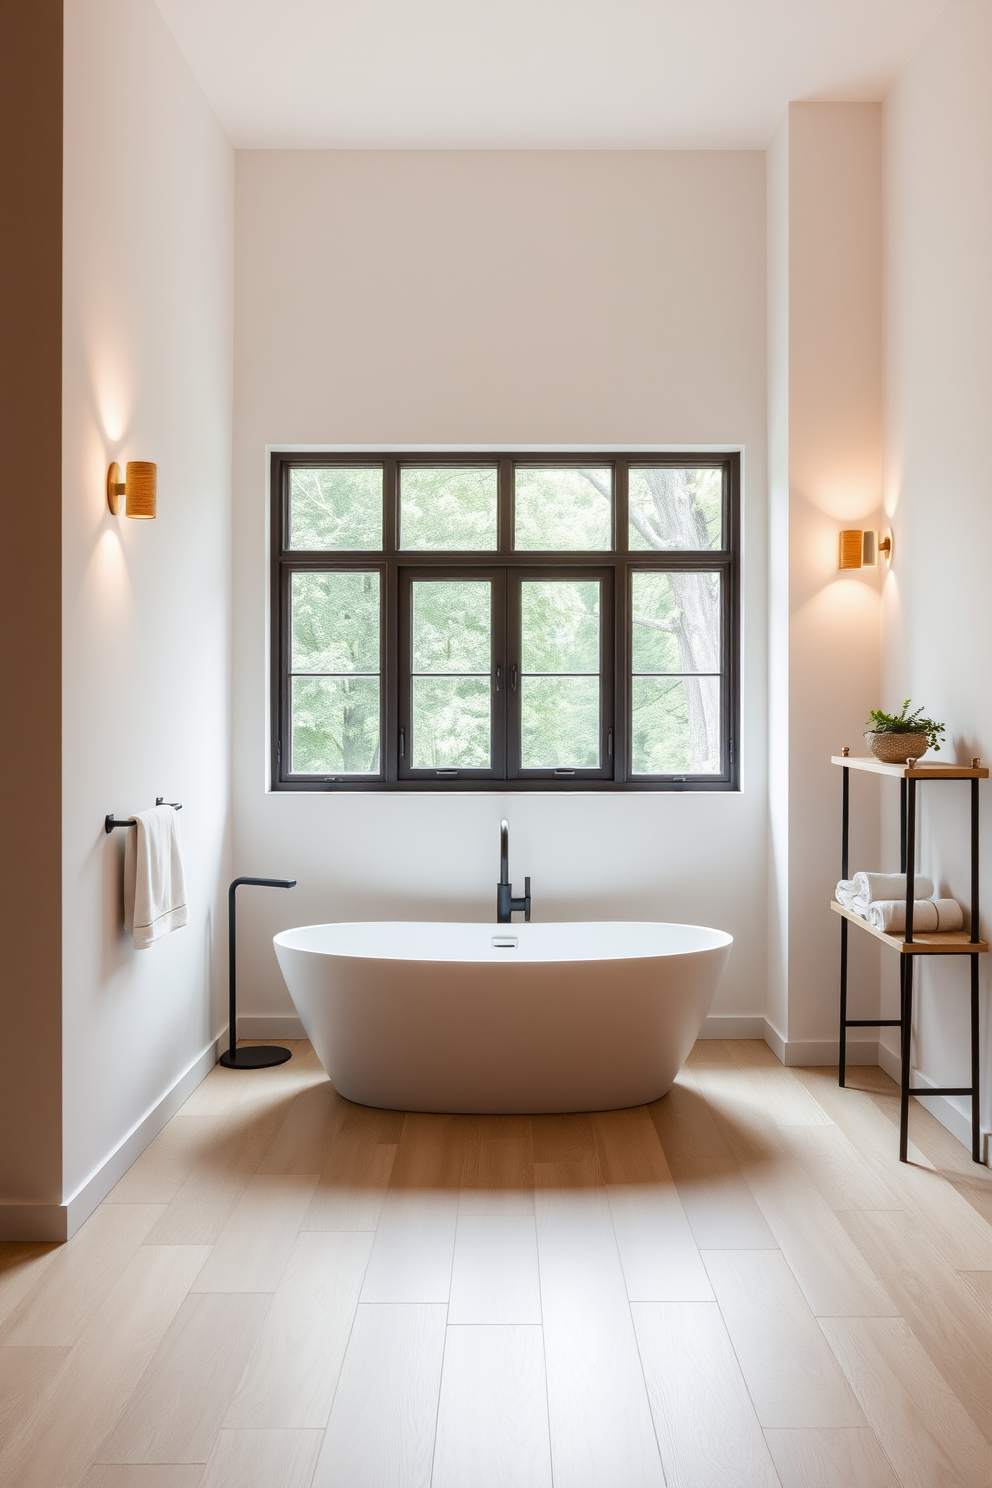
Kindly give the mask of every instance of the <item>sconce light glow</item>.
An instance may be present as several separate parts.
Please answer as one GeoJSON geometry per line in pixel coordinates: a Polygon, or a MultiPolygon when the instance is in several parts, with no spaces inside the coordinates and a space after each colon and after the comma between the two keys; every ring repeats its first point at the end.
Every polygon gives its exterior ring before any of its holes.
{"type": "Polygon", "coordinates": [[[879,552],[884,554],[887,566],[891,563],[892,551],[892,534],[888,531],[880,543],[876,530],[846,529],[839,533],[839,569],[858,569],[862,567],[877,567],[879,552]]]}
{"type": "Polygon", "coordinates": [[[126,466],[125,480],[121,480],[120,465],[115,461],[109,466],[107,477],[107,499],[110,512],[119,516],[123,504],[125,514],[128,518],[146,520],[154,519],[157,514],[157,467],[155,463],[140,461],[129,461],[126,466]]]}

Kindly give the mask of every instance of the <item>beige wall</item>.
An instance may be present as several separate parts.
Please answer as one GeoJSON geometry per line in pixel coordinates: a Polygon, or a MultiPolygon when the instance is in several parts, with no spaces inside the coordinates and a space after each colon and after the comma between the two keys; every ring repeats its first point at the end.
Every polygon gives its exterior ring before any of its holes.
{"type": "MultiPolygon", "coordinates": [[[[992,464],[989,449],[992,384],[992,11],[987,4],[953,0],[919,49],[887,101],[885,113],[887,246],[887,429],[885,499],[895,537],[895,556],[883,603],[883,696],[891,707],[908,695],[949,726],[942,758],[992,761],[992,667],[989,660],[992,613],[989,556],[992,546],[992,464]]],[[[914,1059],[921,1082],[968,1084],[968,982],[964,966],[944,961],[922,969],[914,1059]]],[[[968,901],[968,789],[961,785],[922,790],[921,865],[946,892],[968,901]]],[[[982,785],[984,934],[989,934],[988,909],[992,887],[992,824],[988,786],[982,785]]],[[[942,1101],[934,1108],[966,1137],[967,1101],[957,1102],[963,1114],[955,1122],[942,1101]]],[[[898,831],[893,797],[885,836],[891,844],[898,831]]],[[[983,1007],[986,1003],[987,972],[982,959],[983,1007]]],[[[897,996],[890,973],[886,996],[897,996]]]]}
{"type": "MultiPolygon", "coordinates": [[[[60,681],[62,137],[62,0],[36,0],[31,4],[0,7],[0,318],[3,352],[0,362],[0,420],[3,539],[0,543],[0,673],[3,725],[0,731],[0,1203],[57,1204],[61,1196],[61,928],[59,910],[61,855],[61,710],[60,681]]],[[[10,1217],[10,1235],[20,1233],[16,1210],[10,1217]]]]}
{"type": "MultiPolygon", "coordinates": [[[[857,754],[865,719],[879,692],[879,570],[842,575],[837,569],[838,530],[879,525],[881,484],[882,312],[881,114],[879,106],[860,104],[792,104],[769,152],[771,547],[770,601],[771,801],[770,1012],[787,1062],[829,1062],[836,1048],[838,923],[826,907],[840,868],[840,773],[828,760],[846,744],[857,754]]],[[[878,802],[855,781],[851,869],[872,867],[878,850],[878,802]]],[[[877,1003],[877,954],[860,943],[852,945],[855,1015],[870,1016],[877,1003]]]]}
{"type": "Polygon", "coordinates": [[[228,796],[228,713],[233,153],[152,0],[69,0],[66,6],[63,519],[63,653],[64,1197],[71,1215],[95,1200],[153,1132],[143,1121],[164,1119],[185,1075],[207,1053],[222,1022],[228,796]],[[104,834],[103,817],[152,806],[157,795],[180,802],[191,923],[145,951],[135,952],[122,924],[121,873],[125,833],[104,834]],[[107,463],[142,458],[158,463],[159,515],[153,523],[111,516],[104,495],[107,463]]]}
{"type": "Polygon", "coordinates": [[[257,893],[244,925],[242,1008],[256,1018],[292,1014],[269,943],[274,930],[306,921],[355,918],[492,918],[500,815],[511,820],[511,871],[531,874],[539,918],[670,918],[722,925],[737,938],[731,968],[713,1011],[750,1020],[720,1028],[762,1032],[765,1003],[765,362],[764,161],[759,153],[239,152],[238,161],[235,446],[235,860],[239,872],[299,877],[292,895],[257,893]],[[742,446],[745,472],[743,793],[736,795],[523,796],[503,793],[458,796],[267,794],[266,444],[349,444],[742,446]]]}

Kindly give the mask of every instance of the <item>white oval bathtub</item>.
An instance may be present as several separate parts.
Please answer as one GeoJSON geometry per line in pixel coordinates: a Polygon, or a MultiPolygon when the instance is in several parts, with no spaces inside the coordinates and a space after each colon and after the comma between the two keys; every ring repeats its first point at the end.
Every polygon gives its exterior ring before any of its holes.
{"type": "Polygon", "coordinates": [[[341,1096],[364,1105],[411,1111],[500,1113],[599,1110],[639,1105],[665,1095],[697,1037],[729,957],[732,937],[722,931],[689,925],[642,922],[515,924],[369,922],[314,925],[286,931],[274,936],[275,951],[291,997],[319,1059],[341,1096]]]}

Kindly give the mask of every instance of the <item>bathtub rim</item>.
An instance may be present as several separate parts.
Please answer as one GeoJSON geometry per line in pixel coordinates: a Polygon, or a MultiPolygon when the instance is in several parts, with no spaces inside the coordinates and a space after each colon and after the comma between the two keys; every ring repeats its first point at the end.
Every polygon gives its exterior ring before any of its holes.
{"type": "Polygon", "coordinates": [[[500,925],[487,921],[414,920],[370,920],[317,922],[288,928],[275,934],[272,942],[277,955],[279,950],[344,960],[471,966],[574,965],[660,960],[709,954],[734,945],[734,936],[729,932],[709,926],[672,921],[634,920],[536,921],[534,929],[600,928],[635,927],[662,930],[668,928],[696,931],[707,938],[701,943],[663,948],[626,950],[621,946],[604,947],[599,954],[519,955],[512,951],[500,956],[490,943],[480,955],[439,955],[437,946],[418,955],[410,946],[391,948],[381,940],[370,944],[367,949],[322,947],[294,942],[291,938],[312,931],[374,927],[402,930],[411,927],[475,929],[488,931],[491,937],[517,936],[532,929],[530,924],[500,925]]]}

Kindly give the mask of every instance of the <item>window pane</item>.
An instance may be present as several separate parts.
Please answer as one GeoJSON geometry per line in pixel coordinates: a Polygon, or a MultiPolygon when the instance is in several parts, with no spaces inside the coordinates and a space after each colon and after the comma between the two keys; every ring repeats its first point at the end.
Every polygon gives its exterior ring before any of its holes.
{"type": "Polygon", "coordinates": [[[515,520],[514,545],[517,550],[607,550],[611,548],[612,472],[609,467],[574,469],[530,469],[517,467],[515,474],[515,520]]]}
{"type": "Polygon", "coordinates": [[[293,573],[291,597],[291,670],[339,673],[358,672],[378,673],[380,664],[380,605],[378,572],[293,573]]]}
{"type": "Polygon", "coordinates": [[[600,588],[598,581],[552,580],[521,582],[521,764],[524,769],[600,767],[600,588]]]}
{"type": "Polygon", "coordinates": [[[628,485],[629,519],[628,545],[632,551],[717,549],[723,546],[722,523],[722,472],[720,468],[685,468],[630,468],[628,485]]]}
{"type": "Polygon", "coordinates": [[[598,768],[600,764],[600,686],[598,677],[529,677],[521,678],[521,763],[524,768],[598,768]]]}
{"type": "Polygon", "coordinates": [[[291,772],[298,774],[377,774],[379,769],[380,705],[380,683],[378,677],[293,677],[292,682],[292,708],[291,772]]]}
{"type": "Polygon", "coordinates": [[[698,774],[719,773],[721,769],[720,729],[720,680],[715,677],[634,677],[632,684],[632,768],[634,774],[698,774]]]}
{"type": "Polygon", "coordinates": [[[669,572],[665,573],[634,573],[632,595],[632,669],[634,673],[689,672],[720,673],[720,577],[718,573],[669,572]]]}
{"type": "Polygon", "coordinates": [[[290,548],[307,550],[348,549],[378,549],[382,547],[383,472],[381,467],[348,469],[333,467],[316,469],[292,469],[290,473],[290,548]]]}
{"type": "Polygon", "coordinates": [[[468,469],[406,467],[400,472],[400,544],[403,549],[432,550],[494,551],[497,546],[497,471],[494,467],[468,469]]]}
{"type": "Polygon", "coordinates": [[[483,678],[449,678],[428,676],[412,678],[412,763],[413,767],[470,768],[489,768],[491,764],[491,696],[488,676],[483,678]]]}
{"type": "Polygon", "coordinates": [[[411,763],[414,768],[489,768],[491,764],[491,633],[492,585],[490,580],[413,581],[411,763]]]}
{"type": "Polygon", "coordinates": [[[595,581],[548,581],[521,583],[521,670],[525,673],[556,673],[571,672],[598,673],[600,665],[600,585],[595,581]]]}
{"type": "Polygon", "coordinates": [[[491,582],[474,580],[436,581],[420,580],[413,583],[413,626],[412,673],[459,674],[472,673],[489,675],[491,665],[491,582]]]}

